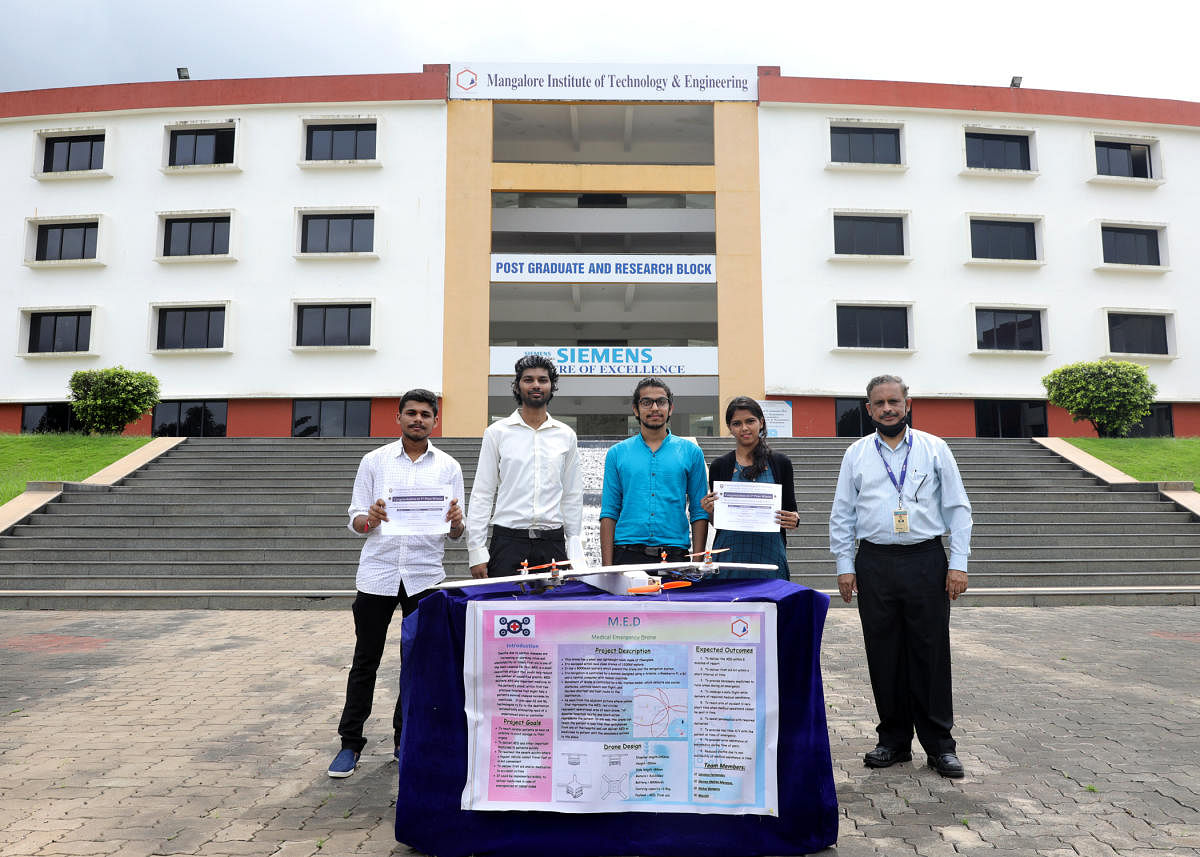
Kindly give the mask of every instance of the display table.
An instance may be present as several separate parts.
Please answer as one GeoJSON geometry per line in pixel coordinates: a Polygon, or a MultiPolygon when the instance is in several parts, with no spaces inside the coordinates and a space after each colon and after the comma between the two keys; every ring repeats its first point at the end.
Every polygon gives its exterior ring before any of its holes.
{"type": "MultiPolygon", "coordinates": [[[[463,590],[443,590],[423,599],[418,610],[404,621],[401,691],[405,721],[401,746],[396,821],[396,839],[432,856],[457,857],[474,854],[507,857],[587,857],[598,855],[792,855],[814,853],[837,842],[838,815],[820,672],[820,642],[830,599],[821,593],[781,580],[748,580],[703,584],[654,597],[673,602],[772,602],[776,604],[778,683],[778,816],[671,812],[569,813],[542,811],[464,811],[460,807],[468,769],[467,727],[463,675],[467,603],[478,599],[515,601],[516,586],[506,583],[463,590]]],[[[521,596],[528,601],[589,600],[638,601],[646,596],[613,596],[575,580],[540,596],[521,596]]]]}

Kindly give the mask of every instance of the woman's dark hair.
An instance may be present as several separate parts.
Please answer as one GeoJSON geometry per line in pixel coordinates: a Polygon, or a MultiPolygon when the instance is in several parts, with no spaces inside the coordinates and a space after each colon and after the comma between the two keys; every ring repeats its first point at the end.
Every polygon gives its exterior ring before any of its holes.
{"type": "Polygon", "coordinates": [[[737,410],[747,410],[760,422],[759,441],[753,451],[752,463],[743,470],[743,476],[748,481],[753,481],[761,474],[768,470],[771,450],[766,441],[766,427],[764,414],[761,407],[757,401],[745,396],[737,396],[732,399],[727,406],[725,413],[725,422],[728,429],[737,410]]]}
{"type": "Polygon", "coordinates": [[[521,400],[519,383],[524,373],[532,369],[544,369],[549,377],[551,386],[550,393],[545,399],[548,405],[558,388],[558,382],[559,374],[554,363],[546,356],[539,354],[528,354],[517,360],[514,369],[514,377],[511,387],[514,398],[519,404],[521,400]]]}

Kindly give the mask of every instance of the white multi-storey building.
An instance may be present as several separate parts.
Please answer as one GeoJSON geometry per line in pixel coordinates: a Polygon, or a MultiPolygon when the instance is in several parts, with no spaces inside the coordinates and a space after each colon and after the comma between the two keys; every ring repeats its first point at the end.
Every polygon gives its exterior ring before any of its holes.
{"type": "Polygon", "coordinates": [[[708,70],[700,78],[706,89],[664,92],[653,66],[622,71],[620,94],[536,87],[543,67],[493,68],[430,66],[416,74],[152,83],[0,94],[0,296],[1,432],[65,426],[67,379],[77,369],[119,365],[155,373],[165,402],[128,431],[241,435],[395,434],[395,397],[412,386],[432,388],[443,398],[443,433],[473,435],[513,406],[507,387],[514,357],[531,349],[550,352],[565,373],[552,410],[586,434],[625,434],[629,391],[642,373],[666,374],[677,395],[676,430],[700,434],[718,432],[722,403],[739,394],[780,401],[795,435],[858,434],[864,382],[882,371],[904,375],[913,389],[915,424],[943,435],[1075,434],[1087,429],[1045,402],[1040,378],[1062,364],[1111,356],[1145,363],[1160,395],[1147,432],[1200,435],[1200,363],[1186,346],[1200,316],[1194,235],[1200,233],[1200,104],[1007,88],[784,78],[773,68],[708,70]],[[484,96],[484,81],[521,81],[484,96]]]}

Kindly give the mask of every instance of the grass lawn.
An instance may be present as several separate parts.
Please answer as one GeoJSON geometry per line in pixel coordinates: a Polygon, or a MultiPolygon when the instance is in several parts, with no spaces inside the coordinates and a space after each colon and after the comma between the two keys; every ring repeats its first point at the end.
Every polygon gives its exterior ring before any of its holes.
{"type": "Polygon", "coordinates": [[[0,505],[23,492],[27,481],[80,481],[150,441],[149,437],[97,436],[76,434],[0,434],[0,505]]]}
{"type": "Polygon", "coordinates": [[[1070,443],[1141,481],[1193,481],[1200,487],[1200,438],[1067,438],[1070,443]]]}

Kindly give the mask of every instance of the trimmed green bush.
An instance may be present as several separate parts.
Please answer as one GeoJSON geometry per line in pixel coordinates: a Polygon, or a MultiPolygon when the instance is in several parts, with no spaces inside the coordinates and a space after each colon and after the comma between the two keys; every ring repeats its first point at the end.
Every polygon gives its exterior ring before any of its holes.
{"type": "Polygon", "coordinates": [[[76,418],[85,431],[96,433],[119,433],[130,423],[154,407],[159,401],[159,380],[151,373],[130,371],[121,366],[96,370],[80,370],[72,374],[69,383],[69,399],[76,418]]]}
{"type": "Polygon", "coordinates": [[[1123,437],[1149,413],[1158,389],[1149,379],[1146,367],[1127,361],[1101,360],[1070,364],[1055,370],[1041,379],[1051,403],[1068,411],[1075,421],[1088,420],[1100,437],[1123,437]]]}

